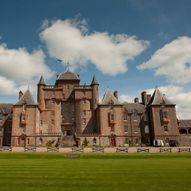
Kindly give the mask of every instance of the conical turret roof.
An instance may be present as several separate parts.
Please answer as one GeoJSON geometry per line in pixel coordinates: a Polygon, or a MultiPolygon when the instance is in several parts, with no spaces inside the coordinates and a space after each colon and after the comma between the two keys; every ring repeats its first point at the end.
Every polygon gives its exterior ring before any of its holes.
{"type": "Polygon", "coordinates": [[[91,84],[92,85],[98,85],[98,83],[94,74],[91,84]]]}
{"type": "Polygon", "coordinates": [[[38,85],[45,85],[45,82],[43,77],[42,75],[39,81],[38,85]]]}

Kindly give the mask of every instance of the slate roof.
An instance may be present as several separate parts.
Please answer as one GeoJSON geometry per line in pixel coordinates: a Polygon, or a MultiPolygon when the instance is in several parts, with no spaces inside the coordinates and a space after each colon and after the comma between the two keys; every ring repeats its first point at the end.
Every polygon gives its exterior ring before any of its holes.
{"type": "Polygon", "coordinates": [[[63,73],[62,72],[59,76],[58,74],[57,80],[79,80],[79,79],[78,75],[72,72],[68,69],[63,73]]]}
{"type": "Polygon", "coordinates": [[[143,104],[137,103],[129,103],[125,102],[124,104],[123,102],[124,107],[128,112],[132,112],[136,111],[140,113],[143,113],[145,110],[145,106],[143,104]]]}
{"type": "Polygon", "coordinates": [[[91,84],[92,85],[97,85],[98,83],[94,74],[91,84]]]}
{"type": "Polygon", "coordinates": [[[105,94],[104,95],[102,100],[101,105],[110,105],[108,104],[117,105],[122,105],[119,101],[113,94],[114,93],[109,90],[106,90],[105,94]]]}
{"type": "Polygon", "coordinates": [[[43,77],[42,75],[39,81],[38,85],[45,85],[45,82],[43,77]]]}
{"type": "Polygon", "coordinates": [[[12,111],[13,104],[5,104],[1,103],[0,106],[0,113],[6,114],[10,114],[12,111]]]}
{"type": "Polygon", "coordinates": [[[156,89],[154,92],[148,105],[159,105],[163,104],[168,105],[175,105],[175,104],[171,102],[171,101],[167,99],[165,95],[163,94],[162,93],[159,89],[156,89]]]}
{"type": "Polygon", "coordinates": [[[22,97],[20,99],[15,105],[21,105],[25,104],[30,105],[36,105],[34,101],[33,97],[29,89],[22,95],[22,97]]]}
{"type": "Polygon", "coordinates": [[[179,128],[190,128],[191,126],[191,120],[179,120],[179,128]]]}

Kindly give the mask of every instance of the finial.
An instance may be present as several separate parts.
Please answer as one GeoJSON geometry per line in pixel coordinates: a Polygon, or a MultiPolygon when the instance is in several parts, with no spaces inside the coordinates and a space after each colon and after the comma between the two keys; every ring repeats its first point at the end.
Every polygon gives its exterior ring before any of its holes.
{"type": "Polygon", "coordinates": [[[68,60],[67,63],[67,71],[70,71],[70,65],[68,60]]]}

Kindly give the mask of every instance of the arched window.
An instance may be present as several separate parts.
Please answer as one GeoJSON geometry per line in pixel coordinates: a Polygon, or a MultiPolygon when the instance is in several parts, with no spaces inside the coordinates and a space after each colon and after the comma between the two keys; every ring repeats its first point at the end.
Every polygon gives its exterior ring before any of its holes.
{"type": "Polygon", "coordinates": [[[187,134],[187,130],[185,129],[180,129],[179,132],[181,134],[187,134]]]}

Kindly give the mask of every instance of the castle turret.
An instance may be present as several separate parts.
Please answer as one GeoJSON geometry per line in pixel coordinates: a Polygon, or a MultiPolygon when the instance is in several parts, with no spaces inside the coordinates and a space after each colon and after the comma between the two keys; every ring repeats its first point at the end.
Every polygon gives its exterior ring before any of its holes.
{"type": "Polygon", "coordinates": [[[92,104],[94,111],[96,109],[99,102],[99,85],[96,79],[95,75],[94,74],[92,81],[91,86],[93,90],[93,104],[92,104]]]}
{"type": "Polygon", "coordinates": [[[41,76],[41,77],[38,84],[38,95],[37,96],[39,107],[42,111],[43,110],[45,109],[45,105],[44,94],[44,89],[42,89],[46,86],[43,76],[41,76]]]}

